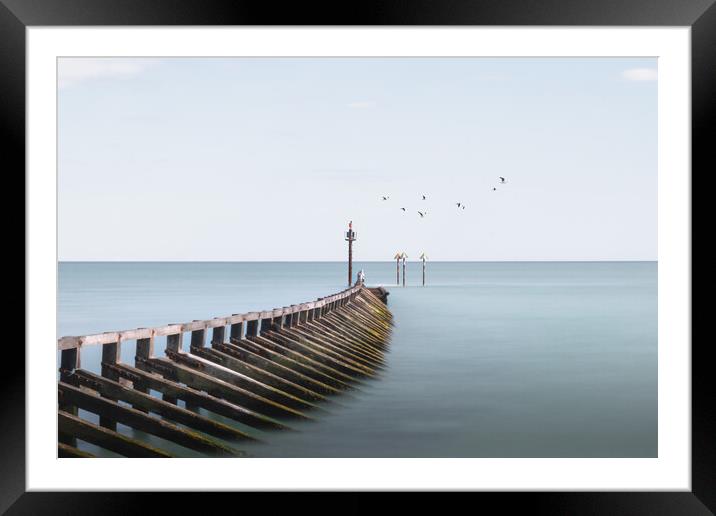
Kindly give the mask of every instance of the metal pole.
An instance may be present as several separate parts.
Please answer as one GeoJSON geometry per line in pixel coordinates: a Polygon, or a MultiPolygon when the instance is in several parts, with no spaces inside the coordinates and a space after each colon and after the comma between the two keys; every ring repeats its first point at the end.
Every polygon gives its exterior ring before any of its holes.
{"type": "Polygon", "coordinates": [[[425,279],[426,263],[425,258],[423,258],[423,262],[422,277],[422,285],[425,286],[425,279]]]}
{"type": "Polygon", "coordinates": [[[399,257],[396,261],[396,284],[399,285],[400,283],[400,261],[399,257]]]}
{"type": "Polygon", "coordinates": [[[405,287],[406,275],[406,261],[404,257],[403,259],[403,287],[405,287]]]}
{"type": "Polygon", "coordinates": [[[348,240],[348,284],[349,288],[352,284],[352,240],[348,240]]]}

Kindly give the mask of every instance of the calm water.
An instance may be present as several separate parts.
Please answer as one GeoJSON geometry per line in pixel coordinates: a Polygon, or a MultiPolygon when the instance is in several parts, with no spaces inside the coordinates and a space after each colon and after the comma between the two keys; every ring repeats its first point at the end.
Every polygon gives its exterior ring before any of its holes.
{"type": "MultiPolygon", "coordinates": [[[[396,324],[382,376],[365,382],[349,394],[336,397],[326,413],[311,413],[317,421],[291,425],[299,431],[263,434],[268,443],[239,446],[252,455],[260,457],[649,457],[657,455],[657,266],[656,262],[608,263],[523,262],[507,263],[428,263],[429,286],[419,287],[420,264],[408,263],[408,287],[395,287],[395,263],[356,263],[365,270],[367,283],[386,285],[396,324]]],[[[344,289],[345,263],[60,263],[58,335],[72,335],[159,325],[282,306],[314,299],[344,289]]],[[[98,371],[98,349],[87,348],[82,355],[83,367],[98,371]]],[[[131,344],[123,348],[123,360],[132,362],[134,350],[131,344]]]]}

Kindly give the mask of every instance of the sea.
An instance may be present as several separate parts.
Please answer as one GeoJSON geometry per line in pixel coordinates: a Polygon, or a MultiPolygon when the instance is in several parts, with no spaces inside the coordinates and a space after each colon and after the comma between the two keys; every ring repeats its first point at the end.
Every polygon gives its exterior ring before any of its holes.
{"type": "MultiPolygon", "coordinates": [[[[355,262],[352,271],[364,270],[368,286],[382,285],[389,291],[388,302],[395,324],[381,374],[356,384],[356,388],[324,404],[325,411],[312,411],[313,421],[288,423],[295,431],[255,432],[261,443],[231,443],[251,457],[385,457],[523,457],[657,457],[657,262],[427,262],[425,286],[420,262],[406,262],[406,286],[396,284],[396,262],[355,262]]],[[[347,263],[339,262],[60,262],[58,285],[58,337],[162,325],[268,309],[314,300],[347,287],[347,263]]],[[[180,455],[195,456],[189,451],[119,425],[119,431],[162,445],[180,455]]],[[[98,373],[100,359],[98,346],[82,350],[82,367],[98,373]]],[[[122,360],[133,364],[134,343],[122,345],[122,360]]],[[[82,448],[106,457],[114,455],[84,442],[82,448]]],[[[162,354],[163,342],[157,340],[155,352],[162,354]]],[[[96,421],[93,415],[80,411],[81,416],[96,421]]]]}

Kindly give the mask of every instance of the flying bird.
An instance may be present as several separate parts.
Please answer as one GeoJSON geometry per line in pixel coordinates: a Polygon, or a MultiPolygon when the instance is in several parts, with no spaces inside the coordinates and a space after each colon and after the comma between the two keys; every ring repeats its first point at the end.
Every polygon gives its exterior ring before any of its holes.
{"type": "Polygon", "coordinates": [[[461,207],[461,203],[459,202],[456,203],[456,204],[459,209],[461,207]]]}
{"type": "Polygon", "coordinates": [[[418,212],[422,219],[424,217],[427,212],[424,213],[420,211],[418,211],[418,212]]]}
{"type": "Polygon", "coordinates": [[[426,196],[424,195],[422,195],[422,200],[426,200],[426,196]]]}
{"type": "Polygon", "coordinates": [[[492,190],[495,191],[496,191],[496,189],[494,186],[492,190]]]}
{"type": "Polygon", "coordinates": [[[506,181],[504,177],[500,176],[498,176],[500,180],[500,181],[503,185],[506,181]]]}
{"type": "Polygon", "coordinates": [[[401,210],[405,212],[406,210],[406,208],[402,207],[401,210]]]}
{"type": "Polygon", "coordinates": [[[390,198],[386,196],[382,196],[382,200],[384,201],[389,199],[390,198]]]}

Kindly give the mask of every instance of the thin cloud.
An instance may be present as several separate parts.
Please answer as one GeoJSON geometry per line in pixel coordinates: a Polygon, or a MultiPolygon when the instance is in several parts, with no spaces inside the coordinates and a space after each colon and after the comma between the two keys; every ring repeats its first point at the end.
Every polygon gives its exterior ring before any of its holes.
{"type": "Polygon", "coordinates": [[[367,101],[360,101],[348,103],[347,106],[352,109],[367,109],[376,107],[377,103],[375,101],[369,100],[365,100],[367,101]]]}
{"type": "Polygon", "coordinates": [[[116,78],[123,79],[135,76],[155,65],[160,60],[148,58],[61,58],[58,62],[57,72],[58,76],[58,88],[66,88],[90,80],[102,78],[116,78]]]}
{"type": "Polygon", "coordinates": [[[652,68],[635,68],[633,69],[629,69],[622,72],[622,77],[630,81],[656,81],[658,77],[657,70],[652,68]]]}

